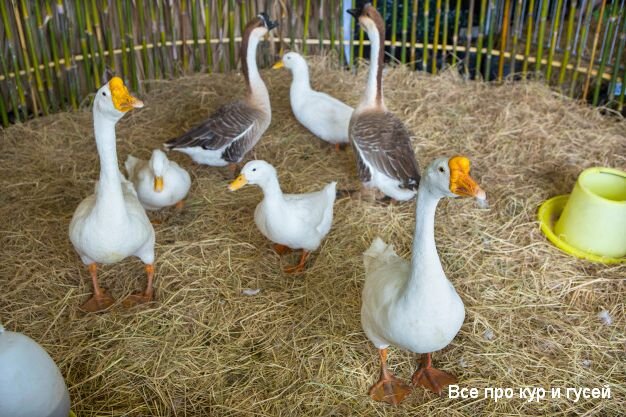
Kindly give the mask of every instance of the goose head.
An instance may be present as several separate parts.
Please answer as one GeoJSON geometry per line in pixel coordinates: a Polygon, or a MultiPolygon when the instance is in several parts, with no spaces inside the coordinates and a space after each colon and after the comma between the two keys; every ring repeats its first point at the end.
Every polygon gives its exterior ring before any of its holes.
{"type": "Polygon", "coordinates": [[[378,31],[382,38],[385,32],[385,25],[381,15],[373,5],[368,1],[364,2],[360,2],[356,8],[347,10],[348,13],[358,20],[359,24],[368,32],[373,31],[378,31]]]}
{"type": "Polygon", "coordinates": [[[306,62],[304,58],[299,54],[295,52],[289,52],[284,54],[281,60],[276,63],[272,68],[275,69],[285,67],[292,71],[297,71],[299,68],[306,67],[306,62]]]}
{"type": "Polygon", "coordinates": [[[435,160],[430,164],[421,180],[420,187],[425,186],[432,195],[439,198],[450,197],[472,197],[483,202],[487,199],[485,192],[469,174],[471,165],[469,159],[463,156],[455,156],[450,158],[439,158],[435,160]]]}
{"type": "Polygon", "coordinates": [[[94,113],[98,114],[115,122],[122,118],[127,112],[135,108],[140,108],[144,105],[142,101],[131,95],[121,78],[114,77],[98,90],[94,99],[93,108],[94,113]]]}
{"type": "Polygon", "coordinates": [[[244,38],[254,37],[259,39],[267,34],[271,30],[278,26],[278,22],[271,20],[267,13],[261,12],[257,17],[253,19],[248,23],[244,29],[244,38]]]}
{"type": "Polygon", "coordinates": [[[169,161],[166,156],[164,152],[158,149],[154,149],[149,164],[151,170],[154,175],[154,192],[161,192],[164,186],[163,177],[169,166],[169,161]]]}
{"type": "Polygon", "coordinates": [[[276,177],[276,170],[272,165],[262,160],[255,160],[247,163],[242,169],[240,174],[229,186],[229,190],[235,191],[241,188],[247,184],[259,185],[262,186],[272,179],[276,177]]]}

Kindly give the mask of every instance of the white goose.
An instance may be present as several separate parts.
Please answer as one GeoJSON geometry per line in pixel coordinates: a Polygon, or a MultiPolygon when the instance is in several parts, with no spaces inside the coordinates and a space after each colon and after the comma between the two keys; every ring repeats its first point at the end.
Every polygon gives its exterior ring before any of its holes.
{"type": "Polygon", "coordinates": [[[175,161],[170,161],[162,150],[154,149],[149,161],[142,160],[130,155],[127,158],[125,165],[130,181],[133,183],[139,199],[144,208],[148,210],[156,210],[174,205],[179,209],[183,207],[185,198],[191,186],[191,179],[189,173],[178,165],[175,161]]]}
{"type": "Polygon", "coordinates": [[[445,274],[436,249],[434,234],[434,223],[436,207],[440,199],[446,197],[469,196],[485,201],[485,193],[469,175],[470,163],[466,157],[457,156],[452,158],[438,158],[428,167],[421,180],[417,196],[415,233],[413,243],[411,263],[398,257],[391,246],[376,238],[369,249],[364,254],[364,264],[366,273],[363,293],[361,314],[362,326],[369,340],[378,348],[381,361],[380,379],[369,391],[371,398],[397,405],[410,391],[410,387],[391,374],[386,368],[387,346],[393,345],[412,352],[426,354],[412,379],[413,384],[422,386],[440,394],[445,386],[457,381],[452,375],[431,367],[431,352],[442,349],[449,344],[461,328],[465,315],[464,304],[445,274]]]}
{"type": "Polygon", "coordinates": [[[302,250],[299,263],[284,270],[289,273],[300,272],[304,270],[306,260],[311,252],[316,250],[331,228],[333,217],[333,207],[336,196],[336,182],[329,183],[320,191],[303,194],[283,194],[278,181],[275,168],[265,161],[257,160],[248,162],[242,169],[240,175],[228,186],[231,191],[237,190],[249,183],[258,185],[263,190],[264,196],[263,200],[257,205],[254,216],[255,223],[263,235],[275,243],[274,248],[280,255],[294,249],[302,250]]]}
{"type": "Polygon", "coordinates": [[[315,135],[328,143],[334,144],[336,149],[340,149],[340,145],[344,145],[349,142],[348,131],[351,116],[354,109],[327,94],[313,90],[310,85],[309,72],[306,60],[300,54],[293,52],[288,52],[272,67],[276,69],[285,66],[292,72],[292,81],[290,89],[290,102],[292,110],[297,120],[315,135]]]}
{"type": "Polygon", "coordinates": [[[93,284],[93,296],[80,307],[84,310],[92,312],[104,310],[113,304],[114,300],[109,293],[98,285],[97,274],[97,263],[107,264],[116,263],[131,255],[139,257],[145,265],[147,276],[147,285],[144,292],[129,296],[123,303],[128,306],[152,300],[153,290],[155,232],[138,198],[132,184],[126,180],[119,170],[116,149],[115,125],[130,109],[143,107],[143,102],[130,95],[121,78],[115,77],[97,91],[93,105],[94,131],[97,148],[100,160],[100,177],[94,193],[82,201],[76,210],[69,227],[70,240],[84,263],[88,265],[93,284]]]}

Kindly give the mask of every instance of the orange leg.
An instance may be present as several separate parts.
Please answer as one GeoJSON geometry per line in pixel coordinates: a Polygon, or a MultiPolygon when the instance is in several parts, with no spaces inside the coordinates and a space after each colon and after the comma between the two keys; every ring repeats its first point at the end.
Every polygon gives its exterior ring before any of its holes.
{"type": "Polygon", "coordinates": [[[386,362],[387,358],[387,348],[383,349],[379,349],[379,353],[381,364],[381,368],[380,377],[377,383],[372,386],[369,390],[370,397],[376,401],[383,402],[393,405],[399,404],[411,391],[411,386],[405,383],[393,375],[387,368],[386,362]]]}
{"type": "Polygon", "coordinates": [[[273,244],[273,248],[274,250],[277,254],[282,256],[283,255],[291,252],[293,250],[287,246],[279,244],[273,244]]]}
{"type": "Polygon", "coordinates": [[[147,285],[145,291],[136,293],[130,295],[124,299],[123,303],[124,307],[129,308],[134,306],[152,301],[154,293],[153,287],[154,269],[153,264],[147,264],[145,268],[147,276],[147,285]]]}
{"type": "Polygon", "coordinates": [[[180,200],[180,201],[176,203],[175,207],[177,210],[181,210],[183,209],[185,205],[185,201],[184,200],[180,200]]]}
{"type": "Polygon", "coordinates": [[[93,290],[93,295],[90,299],[80,306],[80,309],[87,312],[99,312],[108,309],[115,301],[107,291],[99,286],[97,278],[97,263],[93,263],[88,266],[92,280],[93,290]]]}
{"type": "Polygon", "coordinates": [[[285,268],[283,272],[290,273],[299,273],[304,271],[305,267],[305,263],[310,253],[306,250],[302,250],[301,257],[299,262],[297,265],[285,268]]]}
{"type": "Polygon", "coordinates": [[[337,152],[341,151],[345,151],[347,147],[347,144],[344,144],[336,143],[334,147],[337,152]]]}
{"type": "Polygon", "coordinates": [[[414,386],[421,386],[441,396],[444,387],[457,382],[456,377],[444,371],[442,371],[432,367],[431,353],[427,353],[422,358],[422,360],[418,369],[412,376],[412,382],[414,386]]]}

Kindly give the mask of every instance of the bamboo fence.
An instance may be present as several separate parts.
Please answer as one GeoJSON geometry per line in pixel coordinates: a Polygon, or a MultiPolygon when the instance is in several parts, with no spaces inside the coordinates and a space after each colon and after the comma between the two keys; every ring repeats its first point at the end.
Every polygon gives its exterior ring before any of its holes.
{"type": "MultiPolygon", "coordinates": [[[[268,65],[288,48],[307,54],[329,54],[336,57],[337,67],[352,69],[358,59],[367,57],[368,39],[344,10],[354,5],[353,0],[0,0],[0,119],[3,126],[53,112],[80,107],[99,86],[106,71],[120,74],[135,92],[147,87],[141,80],[171,78],[195,72],[229,71],[237,69],[242,26],[260,11],[265,11],[281,23],[261,49],[261,64],[268,65]]],[[[626,67],[626,12],[623,0],[373,0],[387,22],[387,59],[435,74],[448,66],[456,66],[469,77],[499,82],[508,77],[538,77],[570,96],[623,111],[624,106],[626,67]]]]}

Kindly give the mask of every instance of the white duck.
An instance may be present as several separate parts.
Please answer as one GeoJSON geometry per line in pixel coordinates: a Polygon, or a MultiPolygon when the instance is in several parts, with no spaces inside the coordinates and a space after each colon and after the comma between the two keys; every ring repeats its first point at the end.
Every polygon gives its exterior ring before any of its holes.
{"type": "Polygon", "coordinates": [[[340,145],[344,145],[349,142],[348,131],[350,120],[354,109],[327,94],[313,90],[310,85],[309,72],[306,60],[299,53],[290,52],[283,55],[282,60],[273,65],[274,69],[285,67],[292,72],[292,81],[290,89],[290,101],[292,110],[297,120],[315,135],[325,141],[335,145],[336,149],[340,149],[340,145]]]}
{"type": "Polygon", "coordinates": [[[169,160],[164,152],[155,148],[149,161],[141,160],[131,155],[127,157],[125,165],[130,181],[133,183],[139,199],[144,208],[148,210],[156,210],[174,205],[179,209],[183,207],[185,198],[191,186],[191,179],[189,173],[178,165],[176,162],[169,160]]]}
{"type": "Polygon", "coordinates": [[[100,177],[94,193],[82,201],[75,211],[69,229],[70,240],[83,261],[89,268],[93,283],[93,296],[80,307],[84,310],[93,312],[103,310],[113,304],[114,300],[109,293],[98,285],[97,274],[97,263],[107,264],[116,263],[131,255],[139,257],[145,265],[147,276],[147,285],[144,292],[129,296],[123,303],[127,306],[151,300],[153,295],[154,258],[155,232],[138,198],[132,184],[126,180],[119,170],[116,149],[115,125],[130,109],[143,107],[143,102],[130,95],[121,78],[115,77],[97,91],[93,105],[94,131],[97,148],[100,160],[100,177]]]}
{"type": "Polygon", "coordinates": [[[264,199],[257,205],[254,216],[255,223],[263,235],[275,243],[274,248],[280,255],[292,249],[298,249],[302,251],[300,260],[297,265],[287,268],[284,272],[302,272],[307,258],[311,252],[316,250],[330,230],[333,218],[333,207],[336,195],[336,182],[329,183],[321,191],[304,194],[283,194],[278,181],[275,168],[267,162],[260,160],[255,160],[247,163],[243,168],[240,175],[228,186],[231,191],[237,190],[247,184],[255,184],[262,188],[264,199]]]}
{"type": "Polygon", "coordinates": [[[411,263],[397,256],[392,246],[384,243],[380,238],[376,238],[369,249],[364,253],[364,263],[366,274],[363,292],[361,315],[362,326],[369,340],[378,348],[381,361],[381,378],[369,391],[371,398],[397,405],[410,391],[410,387],[391,374],[386,367],[387,346],[393,345],[415,353],[426,354],[412,379],[413,385],[420,385],[441,395],[443,387],[457,381],[452,375],[431,367],[431,352],[442,349],[449,344],[461,328],[465,314],[463,302],[446,276],[440,262],[435,243],[434,226],[436,207],[440,199],[446,197],[469,196],[485,201],[485,193],[469,175],[470,163],[466,157],[437,158],[426,170],[418,188],[416,208],[416,221],[411,263]]]}

